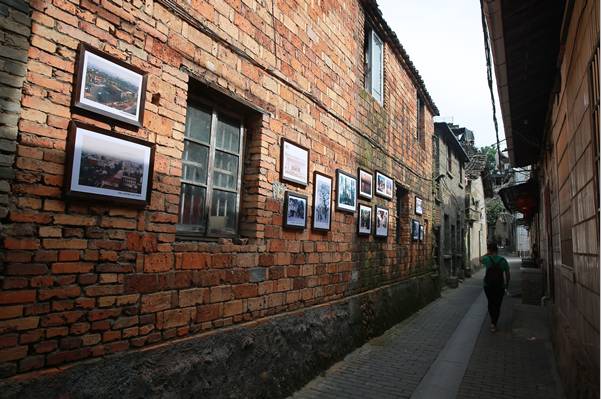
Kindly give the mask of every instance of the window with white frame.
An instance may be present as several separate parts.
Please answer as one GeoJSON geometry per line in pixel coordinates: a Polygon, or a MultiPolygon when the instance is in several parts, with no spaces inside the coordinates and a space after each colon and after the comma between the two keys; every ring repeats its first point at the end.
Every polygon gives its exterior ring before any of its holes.
{"type": "Polygon", "coordinates": [[[181,188],[177,231],[178,235],[194,237],[213,237],[236,236],[238,229],[238,219],[240,199],[244,129],[242,118],[225,110],[199,100],[189,101],[187,109],[182,164],[181,188]]]}
{"type": "Polygon", "coordinates": [[[383,103],[383,63],[384,43],[375,32],[373,29],[368,29],[366,37],[366,43],[365,62],[366,66],[365,83],[366,90],[371,93],[374,98],[381,104],[383,103]]]}

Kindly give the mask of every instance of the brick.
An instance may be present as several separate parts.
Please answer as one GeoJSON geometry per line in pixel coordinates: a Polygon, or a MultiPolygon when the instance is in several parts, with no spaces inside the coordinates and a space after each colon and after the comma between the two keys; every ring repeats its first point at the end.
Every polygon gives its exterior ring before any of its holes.
{"type": "Polygon", "coordinates": [[[51,340],[49,341],[44,341],[34,345],[35,352],[38,353],[48,353],[53,351],[57,349],[58,345],[57,341],[55,340],[51,340]]]}
{"type": "Polygon", "coordinates": [[[151,313],[171,308],[171,292],[161,292],[161,293],[142,295],[141,300],[141,313],[151,313]]]}
{"type": "Polygon", "coordinates": [[[157,276],[153,274],[135,274],[125,276],[125,292],[128,293],[134,292],[139,293],[145,293],[154,292],[158,290],[159,285],[157,276]]]}
{"type": "Polygon", "coordinates": [[[0,349],[0,362],[5,362],[17,360],[24,358],[27,354],[28,350],[28,346],[17,346],[10,348],[0,349]]]}
{"type": "Polygon", "coordinates": [[[23,307],[22,305],[19,305],[15,306],[0,306],[0,320],[9,319],[21,316],[23,313],[23,307]]]}
{"type": "Polygon", "coordinates": [[[18,290],[14,291],[0,291],[0,305],[9,304],[29,303],[35,301],[36,295],[35,290],[18,290]]]}
{"type": "Polygon", "coordinates": [[[81,348],[75,350],[67,351],[63,351],[50,354],[47,357],[47,363],[49,366],[53,366],[65,363],[84,359],[92,355],[91,349],[87,348],[81,348]]]}
{"type": "Polygon", "coordinates": [[[237,315],[242,313],[243,311],[243,304],[241,300],[234,300],[236,301],[232,301],[224,303],[223,308],[223,316],[226,317],[237,315]]]}
{"type": "Polygon", "coordinates": [[[94,270],[94,263],[80,262],[62,262],[60,263],[56,263],[52,264],[52,272],[55,274],[83,273],[88,273],[94,270]]]}
{"type": "Polygon", "coordinates": [[[55,298],[60,299],[74,298],[79,296],[81,292],[80,287],[76,286],[68,286],[70,287],[65,287],[46,289],[39,289],[39,300],[43,301],[55,298]]]}
{"type": "Polygon", "coordinates": [[[188,324],[192,317],[192,308],[186,308],[182,309],[167,310],[161,313],[157,322],[158,328],[162,329],[166,329],[181,326],[188,324]]]}
{"type": "Polygon", "coordinates": [[[0,334],[4,331],[18,331],[29,330],[37,328],[39,324],[40,318],[36,316],[29,317],[15,319],[0,321],[0,334]]]}
{"type": "Polygon", "coordinates": [[[38,355],[40,356],[30,356],[23,359],[19,362],[19,372],[25,372],[36,369],[42,368],[45,364],[45,360],[44,356],[38,355]]]}
{"type": "Polygon", "coordinates": [[[144,272],[163,272],[168,271],[172,269],[174,264],[174,259],[172,254],[168,253],[157,253],[153,254],[145,255],[144,264],[144,272]]]}
{"type": "Polygon", "coordinates": [[[193,289],[183,290],[179,292],[179,307],[187,307],[205,303],[209,301],[209,290],[206,288],[191,288],[193,289]]]}
{"type": "Polygon", "coordinates": [[[182,253],[181,269],[204,269],[208,267],[210,263],[210,258],[208,254],[196,253],[182,253]]]}

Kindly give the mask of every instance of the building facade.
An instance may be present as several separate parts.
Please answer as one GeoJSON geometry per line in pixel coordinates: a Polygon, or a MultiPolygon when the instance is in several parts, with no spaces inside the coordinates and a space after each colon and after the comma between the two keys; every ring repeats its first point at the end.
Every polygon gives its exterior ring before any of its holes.
{"type": "Polygon", "coordinates": [[[439,207],[439,222],[437,236],[437,246],[440,273],[443,278],[453,280],[463,277],[465,262],[466,211],[465,192],[465,166],[469,159],[467,155],[451,129],[452,125],[445,122],[435,122],[434,154],[438,160],[435,165],[433,176],[435,183],[435,194],[439,207]]]}
{"type": "Polygon", "coordinates": [[[119,1],[31,1],[18,8],[0,5],[4,42],[4,74],[10,69],[14,82],[0,92],[12,110],[2,118],[2,230],[0,312],[0,387],[8,396],[61,395],[66,389],[104,397],[118,388],[121,395],[184,392],[190,395],[278,397],[286,395],[370,336],[377,334],[439,295],[436,281],[431,274],[432,222],[432,117],[438,112],[418,73],[373,0],[355,0],[267,4],[261,1],[227,2],[119,1]],[[325,185],[322,202],[320,231],[313,219],[318,178],[325,185]],[[371,198],[355,198],[355,190],[369,187],[369,180],[356,182],[359,167],[372,177],[371,198]],[[369,234],[358,236],[358,213],[349,210],[363,203],[369,234]],[[137,148],[136,158],[119,146],[137,148]],[[422,233],[414,237],[415,222],[422,233]]]}
{"type": "Polygon", "coordinates": [[[545,272],[546,293],[543,301],[550,300],[552,309],[553,341],[560,373],[567,396],[571,398],[599,398],[599,109],[599,2],[587,0],[558,2],[553,5],[530,0],[518,4],[496,1],[484,1],[493,45],[496,73],[511,162],[514,167],[532,166],[532,179],[503,190],[502,197],[511,210],[521,212],[529,223],[531,240],[545,272]],[[529,64],[527,70],[517,67],[525,62],[529,64]]]}

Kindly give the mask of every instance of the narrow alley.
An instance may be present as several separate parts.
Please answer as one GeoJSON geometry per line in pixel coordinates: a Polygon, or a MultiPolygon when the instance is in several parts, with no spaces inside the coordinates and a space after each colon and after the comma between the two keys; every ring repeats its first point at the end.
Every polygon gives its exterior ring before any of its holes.
{"type": "Polygon", "coordinates": [[[521,304],[521,275],[519,258],[508,258],[512,277],[508,296],[504,297],[498,332],[490,333],[485,296],[482,289],[483,270],[466,280],[458,289],[443,291],[440,298],[378,337],[371,340],[291,396],[291,399],[390,398],[436,399],[455,398],[465,399],[494,398],[563,399],[551,351],[547,308],[521,304]]]}

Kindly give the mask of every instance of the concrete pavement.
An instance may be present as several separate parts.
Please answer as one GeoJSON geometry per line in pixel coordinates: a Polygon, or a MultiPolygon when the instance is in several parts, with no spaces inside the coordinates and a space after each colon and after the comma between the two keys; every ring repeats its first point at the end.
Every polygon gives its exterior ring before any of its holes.
{"type": "Polygon", "coordinates": [[[510,291],[515,297],[505,297],[499,323],[499,333],[490,333],[485,297],[482,292],[482,271],[462,283],[458,289],[444,291],[440,298],[378,337],[373,339],[322,374],[293,395],[291,399],[325,398],[413,398],[417,399],[474,398],[498,398],[563,399],[553,365],[544,308],[520,304],[519,259],[513,257],[510,261],[512,272],[510,291]]]}

